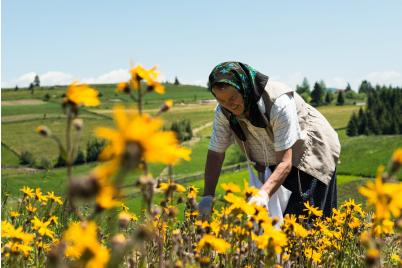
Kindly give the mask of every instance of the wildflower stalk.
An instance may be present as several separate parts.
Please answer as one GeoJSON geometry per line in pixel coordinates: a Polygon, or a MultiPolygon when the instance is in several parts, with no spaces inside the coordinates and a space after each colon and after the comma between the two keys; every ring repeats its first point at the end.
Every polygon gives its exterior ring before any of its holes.
{"type": "MultiPolygon", "coordinates": [[[[72,112],[71,107],[69,107],[67,113],[67,117],[66,138],[66,150],[67,154],[66,155],[67,175],[69,184],[73,183],[72,182],[72,169],[73,159],[72,150],[73,152],[72,145],[72,135],[71,131],[73,116],[72,112]]],[[[65,202],[66,206],[70,206],[70,210],[81,220],[79,221],[84,221],[85,219],[84,218],[76,207],[73,199],[70,195],[65,202]]]]}

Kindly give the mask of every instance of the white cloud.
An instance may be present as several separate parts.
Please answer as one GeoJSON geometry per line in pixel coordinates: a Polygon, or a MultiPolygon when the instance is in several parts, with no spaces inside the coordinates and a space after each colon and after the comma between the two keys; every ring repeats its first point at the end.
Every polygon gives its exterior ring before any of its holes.
{"type": "Polygon", "coordinates": [[[390,84],[394,86],[401,86],[402,84],[402,73],[392,70],[388,71],[376,72],[372,72],[363,76],[362,76],[361,80],[366,80],[370,81],[373,85],[377,84],[384,85],[382,84],[388,85],[390,84]]]}
{"type": "Polygon", "coordinates": [[[73,75],[57,71],[50,71],[38,76],[40,77],[41,85],[47,86],[58,85],[65,85],[70,83],[76,79],[73,75]]]}
{"type": "Polygon", "coordinates": [[[81,82],[87,83],[90,84],[99,84],[118,83],[123,81],[127,81],[130,77],[129,73],[127,69],[116,69],[118,70],[113,70],[107,73],[101,75],[97,77],[84,78],[81,82]]]}

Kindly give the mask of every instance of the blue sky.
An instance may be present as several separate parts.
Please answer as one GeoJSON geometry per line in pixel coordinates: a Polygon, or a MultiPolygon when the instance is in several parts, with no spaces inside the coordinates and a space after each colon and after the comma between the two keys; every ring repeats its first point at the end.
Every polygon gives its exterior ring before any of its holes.
{"type": "Polygon", "coordinates": [[[349,81],[355,89],[364,78],[374,83],[402,85],[402,1],[203,1],[114,1],[98,0],[74,1],[42,0],[38,1],[2,0],[1,53],[1,87],[16,86],[26,86],[32,79],[35,73],[39,74],[42,84],[66,84],[76,79],[90,83],[100,83],[115,82],[127,79],[129,65],[139,63],[147,67],[157,64],[164,80],[172,81],[176,75],[184,83],[205,85],[210,71],[218,63],[229,60],[244,61],[270,77],[294,86],[306,76],[311,83],[322,78],[329,87],[345,87],[349,81]]]}

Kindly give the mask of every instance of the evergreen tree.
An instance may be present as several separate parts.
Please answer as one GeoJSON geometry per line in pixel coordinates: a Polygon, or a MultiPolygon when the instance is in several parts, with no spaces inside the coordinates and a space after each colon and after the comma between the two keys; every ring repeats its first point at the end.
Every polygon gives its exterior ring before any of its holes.
{"type": "Polygon", "coordinates": [[[327,87],[326,86],[325,82],[322,80],[320,80],[319,83],[320,86],[323,91],[326,92],[327,87]]]}
{"type": "Polygon", "coordinates": [[[298,84],[296,87],[296,92],[301,95],[304,93],[306,93],[310,94],[310,86],[308,81],[306,77],[305,76],[302,82],[302,85],[299,86],[298,84]]]}
{"type": "Polygon", "coordinates": [[[342,90],[341,92],[340,90],[337,97],[337,101],[336,105],[340,105],[338,106],[344,105],[345,100],[344,99],[342,90]]]}
{"type": "Polygon", "coordinates": [[[359,134],[358,131],[358,121],[357,117],[355,113],[354,112],[348,123],[347,127],[346,132],[348,136],[357,136],[359,134]]]}
{"type": "Polygon", "coordinates": [[[177,75],[175,78],[174,85],[180,85],[180,83],[177,77],[177,75]]]}
{"type": "Polygon", "coordinates": [[[351,87],[349,83],[347,83],[347,88],[346,86],[345,92],[351,91],[352,90],[351,87]]]}
{"type": "Polygon", "coordinates": [[[364,93],[368,94],[367,93],[373,90],[373,88],[370,83],[370,82],[366,81],[368,80],[363,80],[360,86],[359,87],[358,93],[364,93]]]}
{"type": "Polygon", "coordinates": [[[34,84],[32,83],[30,83],[29,87],[29,91],[30,89],[32,96],[34,93],[34,84]]]}
{"type": "Polygon", "coordinates": [[[368,127],[368,119],[367,115],[363,110],[362,108],[359,109],[358,118],[358,131],[359,135],[368,135],[369,132],[368,127]]]}
{"type": "Polygon", "coordinates": [[[323,101],[323,92],[324,92],[320,84],[316,82],[314,85],[314,88],[312,92],[311,93],[311,104],[314,106],[318,106],[322,105],[323,101]]]}
{"type": "Polygon", "coordinates": [[[19,89],[20,88],[16,85],[14,89],[14,91],[18,91],[19,89]]]}
{"type": "Polygon", "coordinates": [[[333,97],[334,99],[333,93],[328,90],[325,96],[325,103],[328,105],[332,103],[333,97]]]}
{"type": "Polygon", "coordinates": [[[369,132],[375,135],[377,135],[381,134],[381,128],[379,126],[378,120],[377,120],[372,112],[367,112],[368,122],[368,126],[369,132]]]}
{"type": "Polygon", "coordinates": [[[40,87],[40,82],[39,77],[37,74],[34,79],[33,84],[35,87],[40,87]]]}

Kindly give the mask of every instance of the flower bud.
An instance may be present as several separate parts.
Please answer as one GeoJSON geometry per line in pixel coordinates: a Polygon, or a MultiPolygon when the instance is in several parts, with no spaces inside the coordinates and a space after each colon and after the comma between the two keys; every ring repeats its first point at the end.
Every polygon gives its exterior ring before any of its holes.
{"type": "Polygon", "coordinates": [[[124,235],[120,233],[112,237],[111,242],[113,248],[116,249],[121,249],[125,247],[127,243],[127,241],[124,235]]]}
{"type": "Polygon", "coordinates": [[[83,125],[83,120],[80,118],[75,118],[72,123],[75,129],[75,130],[80,131],[82,129],[83,125]]]}
{"type": "Polygon", "coordinates": [[[42,136],[45,137],[51,136],[52,134],[51,130],[48,127],[44,126],[39,126],[36,128],[36,132],[42,136]]]}
{"type": "Polygon", "coordinates": [[[90,177],[73,178],[69,186],[69,190],[71,197],[89,198],[94,196],[99,192],[100,188],[100,186],[98,182],[95,177],[92,176],[90,177]]]}

